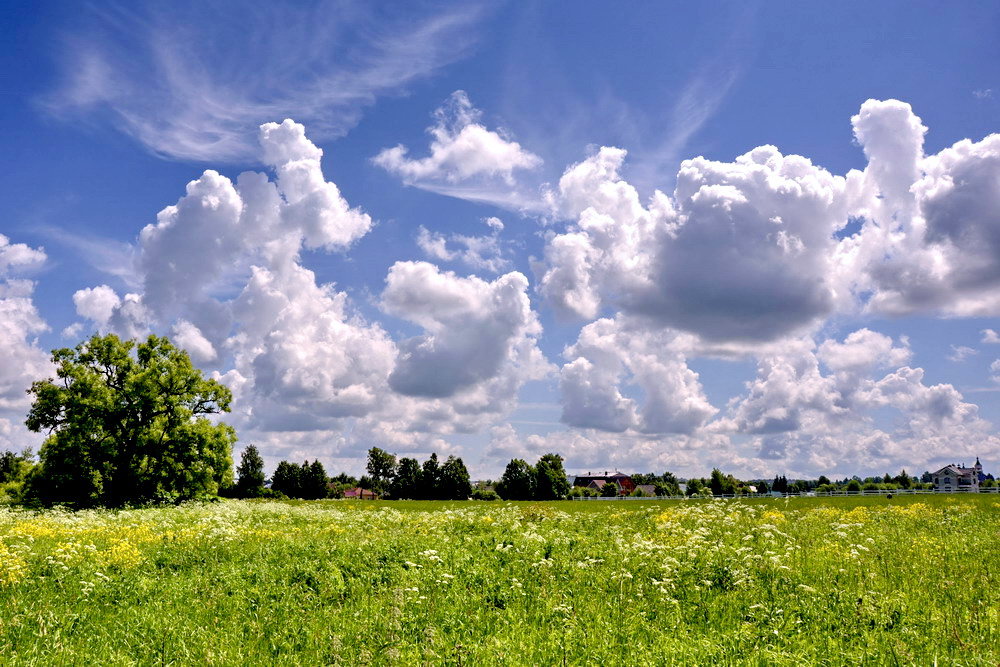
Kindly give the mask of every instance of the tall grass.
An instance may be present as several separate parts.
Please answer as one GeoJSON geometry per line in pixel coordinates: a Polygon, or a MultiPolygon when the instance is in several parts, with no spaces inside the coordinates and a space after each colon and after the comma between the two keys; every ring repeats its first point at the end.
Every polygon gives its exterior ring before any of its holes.
{"type": "Polygon", "coordinates": [[[0,663],[21,664],[732,664],[996,664],[1000,659],[1000,608],[998,604],[1000,502],[994,497],[935,497],[607,503],[229,502],[122,511],[32,512],[0,508],[0,663]]]}

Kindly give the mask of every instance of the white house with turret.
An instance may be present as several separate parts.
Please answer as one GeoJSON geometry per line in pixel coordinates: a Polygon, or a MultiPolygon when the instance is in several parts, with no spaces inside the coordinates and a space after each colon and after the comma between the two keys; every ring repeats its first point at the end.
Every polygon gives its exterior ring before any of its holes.
{"type": "Polygon", "coordinates": [[[933,481],[936,491],[943,492],[968,492],[979,493],[979,484],[983,476],[981,464],[977,456],[975,466],[968,468],[954,464],[948,465],[933,473],[933,481]]]}

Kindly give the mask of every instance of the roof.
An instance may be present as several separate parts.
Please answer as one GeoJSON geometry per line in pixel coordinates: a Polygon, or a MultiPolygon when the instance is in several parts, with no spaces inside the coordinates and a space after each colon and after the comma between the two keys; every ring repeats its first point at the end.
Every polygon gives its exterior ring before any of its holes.
{"type": "Polygon", "coordinates": [[[958,466],[954,464],[950,464],[945,466],[932,474],[937,475],[951,473],[960,476],[974,475],[978,472],[973,468],[966,468],[958,466]]]}
{"type": "Polygon", "coordinates": [[[359,487],[354,487],[344,491],[344,497],[364,497],[369,496],[373,497],[376,495],[373,491],[359,487]]]}

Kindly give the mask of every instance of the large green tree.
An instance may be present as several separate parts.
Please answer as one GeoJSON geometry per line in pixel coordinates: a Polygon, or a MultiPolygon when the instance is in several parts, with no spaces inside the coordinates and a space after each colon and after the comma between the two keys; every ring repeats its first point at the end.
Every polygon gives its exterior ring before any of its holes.
{"type": "Polygon", "coordinates": [[[422,471],[419,462],[413,458],[403,457],[399,461],[395,476],[390,487],[390,493],[394,499],[415,499],[421,497],[421,491],[422,471]]]}
{"type": "Polygon", "coordinates": [[[366,469],[371,479],[372,485],[375,491],[380,495],[384,494],[388,488],[391,481],[395,475],[397,464],[396,456],[378,447],[373,447],[368,450],[368,460],[366,469]]]}
{"type": "Polygon", "coordinates": [[[565,499],[570,491],[570,485],[567,479],[561,455],[548,453],[541,457],[535,466],[536,479],[535,496],[537,500],[550,500],[565,499]]]}
{"type": "Polygon", "coordinates": [[[532,500],[535,495],[536,480],[534,467],[521,459],[512,459],[507,465],[503,474],[496,486],[496,491],[504,500],[532,500]]]}
{"type": "Polygon", "coordinates": [[[469,473],[462,459],[450,455],[441,468],[441,474],[438,498],[445,500],[467,500],[472,493],[469,473]]]}
{"type": "Polygon", "coordinates": [[[35,397],[26,422],[30,430],[49,433],[39,452],[40,465],[29,481],[29,494],[42,500],[103,505],[114,505],[155,500],[178,500],[215,495],[223,481],[232,479],[232,447],[237,438],[234,429],[223,423],[214,423],[206,415],[230,411],[231,393],[223,384],[203,377],[184,351],[174,347],[166,338],[153,336],[139,343],[112,335],[95,336],[74,348],[52,351],[57,378],[35,381],[28,392],[35,397]]]}
{"type": "Polygon", "coordinates": [[[301,497],[302,489],[302,468],[297,464],[282,460],[278,464],[272,477],[272,483],[271,487],[274,491],[285,495],[290,498],[297,498],[301,497]]]}

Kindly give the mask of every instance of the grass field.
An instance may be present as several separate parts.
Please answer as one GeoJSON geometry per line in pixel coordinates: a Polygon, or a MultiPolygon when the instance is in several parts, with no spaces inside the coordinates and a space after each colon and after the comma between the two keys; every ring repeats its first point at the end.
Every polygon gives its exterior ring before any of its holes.
{"type": "Polygon", "coordinates": [[[0,507],[0,664],[543,664],[933,664],[997,664],[1000,660],[1000,500],[995,496],[922,496],[907,498],[801,498],[786,500],[485,503],[319,501],[315,502],[227,502],[122,511],[32,512],[0,507]]]}

